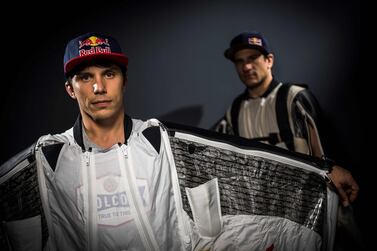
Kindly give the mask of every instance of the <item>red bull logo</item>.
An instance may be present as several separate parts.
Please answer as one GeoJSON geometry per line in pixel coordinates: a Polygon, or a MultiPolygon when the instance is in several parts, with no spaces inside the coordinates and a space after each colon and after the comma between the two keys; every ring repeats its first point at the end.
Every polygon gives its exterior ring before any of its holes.
{"type": "Polygon", "coordinates": [[[252,45],[257,45],[262,46],[262,40],[259,38],[255,37],[251,37],[249,38],[248,39],[248,43],[252,45]]]}
{"type": "Polygon", "coordinates": [[[101,45],[105,45],[110,46],[108,40],[108,39],[99,38],[95,36],[92,36],[82,41],[79,41],[79,49],[80,49],[85,46],[95,47],[101,45]]]}
{"type": "Polygon", "coordinates": [[[82,41],[79,41],[79,56],[83,56],[96,54],[103,53],[111,53],[110,45],[108,41],[108,39],[99,38],[95,36],[92,36],[82,41]],[[84,47],[92,47],[89,49],[80,49],[84,47]]]}
{"type": "Polygon", "coordinates": [[[87,50],[83,49],[79,50],[79,55],[80,57],[83,56],[97,54],[103,53],[101,54],[107,53],[111,53],[111,51],[110,47],[90,47],[92,48],[87,50]]]}

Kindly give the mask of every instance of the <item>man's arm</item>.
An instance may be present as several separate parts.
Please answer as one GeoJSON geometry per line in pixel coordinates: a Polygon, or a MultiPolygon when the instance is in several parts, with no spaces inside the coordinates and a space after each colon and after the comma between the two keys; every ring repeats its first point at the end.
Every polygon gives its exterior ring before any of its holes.
{"type": "MultiPolygon", "coordinates": [[[[309,136],[308,143],[310,144],[312,155],[322,159],[325,155],[321,142],[321,139],[319,133],[318,126],[320,122],[318,122],[320,115],[320,109],[318,103],[312,94],[308,90],[304,90],[302,95],[299,94],[299,102],[307,112],[306,120],[308,131],[309,136]]],[[[343,205],[345,207],[355,200],[358,194],[359,188],[357,183],[350,172],[344,168],[338,165],[333,165],[331,171],[328,175],[336,189],[343,205]]]]}

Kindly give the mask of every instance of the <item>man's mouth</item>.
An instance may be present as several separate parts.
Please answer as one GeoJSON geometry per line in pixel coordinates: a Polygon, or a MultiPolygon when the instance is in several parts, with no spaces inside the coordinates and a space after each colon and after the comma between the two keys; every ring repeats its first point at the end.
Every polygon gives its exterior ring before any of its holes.
{"type": "Polygon", "coordinates": [[[107,107],[111,104],[111,100],[97,100],[91,103],[96,107],[101,107],[99,108],[103,107],[107,107]]]}

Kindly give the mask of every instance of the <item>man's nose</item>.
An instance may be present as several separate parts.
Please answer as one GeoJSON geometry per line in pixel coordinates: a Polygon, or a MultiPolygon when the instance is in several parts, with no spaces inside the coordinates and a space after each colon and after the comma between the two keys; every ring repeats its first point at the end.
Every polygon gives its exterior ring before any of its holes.
{"type": "Polygon", "coordinates": [[[244,64],[243,65],[243,71],[247,71],[253,68],[253,64],[251,63],[246,63],[244,64]]]}
{"type": "Polygon", "coordinates": [[[96,81],[93,85],[93,90],[95,94],[101,94],[106,93],[106,91],[105,82],[101,79],[103,78],[98,77],[97,76],[96,81]]]}

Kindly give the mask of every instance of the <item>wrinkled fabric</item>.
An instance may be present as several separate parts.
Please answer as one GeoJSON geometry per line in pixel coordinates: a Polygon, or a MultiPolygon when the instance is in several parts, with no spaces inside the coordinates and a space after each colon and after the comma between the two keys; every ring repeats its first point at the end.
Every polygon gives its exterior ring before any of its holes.
{"type": "Polygon", "coordinates": [[[43,198],[48,225],[51,229],[48,247],[53,250],[176,250],[185,250],[185,245],[181,235],[181,228],[177,215],[177,206],[173,196],[174,192],[171,177],[171,166],[164,146],[158,154],[140,132],[147,127],[149,123],[133,120],[134,129],[126,145],[117,145],[105,150],[84,151],[73,141],[72,130],[60,135],[46,136],[39,141],[39,145],[60,142],[64,143],[54,172],[43,154],[42,148],[36,150],[37,162],[42,179],[41,186],[46,196],[43,198]]]}
{"type": "Polygon", "coordinates": [[[322,239],[317,233],[301,225],[286,219],[277,217],[253,215],[240,215],[232,216],[228,215],[223,217],[223,227],[221,232],[214,238],[202,238],[196,243],[195,250],[214,250],[218,251],[237,250],[247,251],[248,250],[269,250],[290,251],[294,250],[309,251],[321,250],[322,239]]]}
{"type": "MultiPolygon", "coordinates": [[[[134,120],[132,131],[127,144],[116,145],[106,150],[83,151],[76,143],[70,130],[62,134],[44,136],[39,140],[35,155],[36,161],[31,158],[27,163],[17,157],[17,164],[7,163],[8,172],[0,177],[0,189],[1,219],[8,223],[17,219],[26,219],[33,215],[40,215],[44,250],[271,250],[332,250],[337,207],[337,196],[326,187],[322,169],[312,163],[263,145],[254,148],[235,145],[226,140],[220,141],[204,136],[195,136],[189,133],[178,133],[167,135],[166,129],[155,120],[143,122],[134,120]],[[151,126],[158,126],[161,134],[161,147],[158,153],[141,131],[151,126]],[[43,146],[61,146],[55,161],[47,161],[43,146]],[[198,192],[186,194],[186,190],[198,192]]],[[[22,226],[13,225],[12,231],[17,234],[22,226]]],[[[20,245],[27,247],[26,239],[18,238],[20,245]]],[[[0,232],[0,242],[5,239],[0,232]]]]}
{"type": "MultiPolygon", "coordinates": [[[[336,194],[327,187],[325,179],[326,171],[291,157],[289,152],[277,154],[270,151],[262,151],[263,145],[259,144],[259,148],[244,148],[192,134],[180,132],[170,139],[181,189],[200,187],[216,177],[219,193],[222,218],[221,232],[216,237],[201,234],[203,222],[197,219],[195,209],[191,205],[194,196],[182,193],[184,210],[194,219],[193,230],[193,244],[195,250],[332,250],[338,201],[336,194]]],[[[207,201],[217,201],[217,195],[212,198],[206,198],[207,201]]],[[[207,195],[216,195],[207,191],[207,195]]]]}

